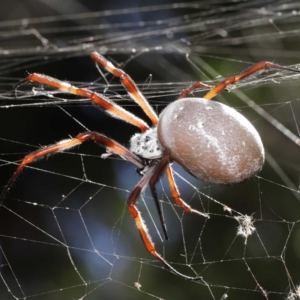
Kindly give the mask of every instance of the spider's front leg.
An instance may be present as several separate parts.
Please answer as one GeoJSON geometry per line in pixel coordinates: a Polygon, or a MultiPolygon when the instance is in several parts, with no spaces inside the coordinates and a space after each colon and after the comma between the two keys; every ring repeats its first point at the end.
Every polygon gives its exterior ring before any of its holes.
{"type": "Polygon", "coordinates": [[[121,82],[127,90],[132,99],[139,105],[150,119],[153,125],[157,125],[158,121],[158,117],[157,115],[151,106],[138,88],[137,86],[129,75],[122,70],[116,67],[102,55],[96,52],[92,52],[90,57],[94,60],[109,72],[120,79],[121,82]]]}
{"type": "Polygon", "coordinates": [[[28,82],[35,82],[50,86],[65,92],[79,96],[85,97],[89,99],[92,103],[101,108],[109,114],[114,117],[120,119],[129,123],[137,127],[142,131],[145,131],[149,129],[149,126],[144,121],[123,108],[109,99],[103,95],[84,88],[78,88],[68,83],[42,74],[32,73],[22,80],[15,86],[15,90],[20,86],[28,82]]]}
{"type": "Polygon", "coordinates": [[[192,277],[183,274],[178,271],[171,266],[156,250],[153,242],[147,228],[141,215],[136,206],[136,203],[141,193],[146,187],[149,184],[152,192],[154,187],[154,186],[157,181],[162,173],[169,162],[168,157],[164,156],[160,162],[149,167],[146,174],[142,177],[136,186],[130,194],[127,201],[128,208],[131,215],[135,221],[136,225],[138,229],[142,240],[148,252],[152,255],[158,260],[166,267],[170,270],[177,275],[189,280],[201,280],[202,278],[198,276],[192,277]]]}
{"type": "Polygon", "coordinates": [[[32,163],[37,160],[46,156],[52,154],[66,150],[81,144],[89,140],[92,140],[107,148],[108,151],[116,154],[133,163],[139,168],[144,167],[143,162],[140,158],[118,143],[102,134],[95,132],[86,132],[78,134],[76,137],[67,140],[63,140],[57,143],[37,150],[25,156],[21,163],[13,174],[5,188],[0,197],[0,204],[3,200],[5,195],[10,189],[13,184],[25,166],[32,163]]]}

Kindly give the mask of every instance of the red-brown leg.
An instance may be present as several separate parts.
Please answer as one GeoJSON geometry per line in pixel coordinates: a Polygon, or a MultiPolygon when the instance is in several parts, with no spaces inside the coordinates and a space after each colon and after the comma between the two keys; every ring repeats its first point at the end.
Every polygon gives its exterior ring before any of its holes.
{"type": "Polygon", "coordinates": [[[137,127],[142,131],[146,131],[149,127],[143,120],[137,117],[124,109],[104,96],[84,88],[78,88],[67,83],[45,75],[33,73],[26,78],[17,84],[15,88],[29,81],[36,82],[43,84],[48,85],[63,91],[90,99],[94,104],[100,107],[112,116],[123,120],[137,127]]]}
{"type": "Polygon", "coordinates": [[[140,180],[134,189],[129,196],[127,202],[129,211],[135,222],[140,234],[142,240],[148,252],[152,255],[158,260],[166,267],[170,270],[177,275],[190,280],[201,280],[201,277],[196,276],[194,277],[187,276],[181,273],[175,269],[158,253],[157,253],[153,242],[145,224],[140,213],[135,205],[141,192],[145,189],[152,177],[156,178],[160,176],[161,172],[164,168],[162,168],[165,162],[160,162],[160,166],[155,165],[150,167],[147,172],[140,180]]]}
{"type": "Polygon", "coordinates": [[[242,72],[242,73],[236,76],[229,77],[225,79],[218,84],[203,97],[204,98],[209,100],[222,91],[229,85],[234,84],[258,71],[269,68],[272,69],[279,69],[294,72],[300,73],[300,70],[295,69],[283,66],[269,62],[265,61],[258,63],[242,72]]]}
{"type": "Polygon", "coordinates": [[[86,132],[79,134],[75,137],[67,140],[63,140],[57,143],[37,150],[25,156],[24,158],[10,179],[0,197],[0,202],[2,201],[5,195],[10,189],[13,184],[25,166],[32,163],[37,160],[51,154],[69,149],[73,147],[81,144],[89,140],[92,140],[106,147],[109,152],[112,152],[135,164],[139,169],[144,167],[143,161],[139,157],[132,153],[126,148],[121,145],[115,141],[99,133],[95,132],[86,132]]]}
{"type": "Polygon", "coordinates": [[[169,163],[169,157],[165,154],[157,165],[149,181],[149,186],[158,211],[163,230],[165,235],[166,239],[168,239],[166,227],[158,199],[156,191],[155,186],[161,175],[165,171],[167,176],[172,196],[176,204],[184,209],[186,212],[198,214],[207,218],[210,216],[204,213],[203,213],[191,208],[188,204],[181,199],[179,191],[176,184],[173,176],[173,172],[169,163]]]}
{"type": "Polygon", "coordinates": [[[203,83],[198,81],[199,82],[196,82],[191,85],[186,89],[182,90],[178,98],[179,99],[185,98],[187,96],[193,91],[198,88],[206,88],[210,89],[214,87],[213,86],[207,85],[203,83]]]}
{"type": "Polygon", "coordinates": [[[141,107],[149,118],[154,126],[157,125],[158,121],[158,116],[140,91],[137,86],[128,74],[127,74],[122,70],[117,68],[109,61],[100,54],[96,52],[91,53],[91,58],[101,65],[104,68],[109,72],[120,79],[122,83],[127,90],[129,94],[136,103],[141,106],[141,107]]]}
{"type": "Polygon", "coordinates": [[[195,213],[205,217],[208,218],[210,218],[208,214],[200,212],[196,210],[191,208],[186,202],[181,199],[179,191],[175,182],[175,180],[173,176],[173,172],[170,165],[169,164],[166,168],[166,173],[172,196],[174,200],[175,203],[181,207],[187,212],[191,213],[195,213]]]}

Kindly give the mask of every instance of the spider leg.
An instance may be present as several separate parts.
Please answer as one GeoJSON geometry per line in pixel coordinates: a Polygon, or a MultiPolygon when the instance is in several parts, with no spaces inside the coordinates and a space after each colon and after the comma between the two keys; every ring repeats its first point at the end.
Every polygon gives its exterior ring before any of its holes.
{"type": "Polygon", "coordinates": [[[158,200],[158,198],[156,190],[155,185],[153,185],[149,184],[152,196],[155,202],[156,207],[159,215],[160,221],[161,222],[164,234],[166,240],[168,240],[168,236],[165,222],[163,216],[160,204],[158,200]]]}
{"type": "Polygon", "coordinates": [[[84,132],[79,134],[75,137],[70,139],[60,141],[60,142],[41,148],[25,156],[14,173],[13,174],[5,188],[0,197],[0,202],[2,202],[5,195],[10,189],[13,184],[25,166],[34,162],[35,161],[48,155],[63,151],[71,148],[89,140],[92,140],[106,147],[109,151],[114,153],[122,157],[126,160],[131,162],[137,166],[138,168],[142,168],[144,166],[143,162],[140,158],[118,143],[102,134],[95,132],[84,132]]]}
{"type": "Polygon", "coordinates": [[[122,70],[118,68],[117,68],[109,61],[100,54],[96,52],[91,53],[91,58],[101,65],[104,68],[109,72],[115,76],[119,78],[122,83],[127,90],[132,99],[142,108],[151,121],[154,126],[157,125],[158,121],[158,116],[140,91],[137,86],[134,82],[131,77],[122,70]]]}
{"type": "Polygon", "coordinates": [[[135,222],[139,232],[142,240],[145,246],[147,251],[163,264],[167,268],[177,275],[189,280],[201,280],[202,278],[197,276],[193,277],[188,276],[181,273],[172,267],[156,250],[153,242],[142,217],[135,204],[136,204],[138,198],[141,193],[146,187],[153,177],[155,177],[154,182],[161,172],[161,168],[163,168],[164,162],[160,164],[161,166],[154,165],[150,167],[147,172],[140,180],[128,197],[127,203],[129,211],[135,222]]]}
{"type": "Polygon", "coordinates": [[[123,120],[137,127],[142,131],[146,131],[149,127],[143,120],[137,117],[124,109],[104,96],[87,89],[83,88],[78,88],[65,82],[56,79],[42,74],[33,73],[18,83],[15,87],[16,90],[20,85],[30,81],[36,82],[50,86],[63,91],[90,99],[95,105],[100,107],[112,116],[123,120]]]}
{"type": "Polygon", "coordinates": [[[175,203],[179,206],[183,208],[186,212],[198,214],[207,218],[210,218],[208,214],[200,212],[197,210],[191,208],[186,202],[181,199],[179,191],[174,178],[172,169],[170,165],[169,164],[166,168],[166,173],[167,177],[171,192],[173,198],[175,203]]]}
{"type": "Polygon", "coordinates": [[[169,164],[169,159],[167,155],[165,155],[157,166],[154,173],[149,181],[149,186],[159,214],[160,219],[165,236],[166,240],[168,240],[167,232],[165,223],[161,209],[160,203],[159,203],[156,191],[155,186],[161,175],[164,170],[167,176],[172,196],[176,204],[181,207],[187,212],[191,213],[195,213],[205,217],[209,219],[209,215],[203,213],[191,208],[188,204],[181,199],[180,194],[174,179],[172,170],[169,164]]]}
{"type": "Polygon", "coordinates": [[[196,82],[191,85],[186,89],[182,90],[178,98],[178,100],[186,97],[187,96],[193,91],[198,88],[206,88],[211,89],[214,87],[203,83],[199,81],[198,81],[196,82]]]}
{"type": "Polygon", "coordinates": [[[261,70],[269,68],[272,69],[279,69],[294,72],[300,73],[300,70],[283,66],[269,62],[265,61],[256,64],[247,69],[238,75],[236,76],[229,77],[225,79],[218,84],[206,94],[203,98],[207,99],[209,100],[222,91],[229,85],[234,84],[247,77],[261,70]]]}

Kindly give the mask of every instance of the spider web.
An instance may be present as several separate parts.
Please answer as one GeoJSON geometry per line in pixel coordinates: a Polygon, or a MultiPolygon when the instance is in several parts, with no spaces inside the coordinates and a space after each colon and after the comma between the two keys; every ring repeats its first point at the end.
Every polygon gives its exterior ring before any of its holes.
{"type": "MultiPolygon", "coordinates": [[[[140,198],[138,204],[158,251],[173,267],[190,276],[203,276],[199,282],[186,281],[168,271],[146,251],[126,207],[126,199],[140,177],[131,164],[115,156],[104,160],[99,157],[104,150],[91,142],[70,151],[51,156],[26,167],[0,206],[0,291],[1,299],[136,299],[286,299],[293,300],[300,299],[299,193],[300,181],[299,120],[300,116],[299,75],[288,72],[270,71],[257,74],[239,83],[215,98],[235,108],[252,122],[262,137],[266,152],[266,163],[261,173],[245,183],[231,187],[210,186],[186,174],[179,165],[174,164],[175,178],[184,200],[194,208],[211,214],[209,219],[185,213],[174,204],[164,176],[157,185],[170,240],[164,241],[154,204],[147,190],[140,198]]],[[[153,3],[149,6],[98,4],[73,0],[62,6],[50,1],[36,1],[25,4],[21,1],[4,1],[11,13],[7,16],[1,11],[0,34],[1,44],[0,55],[1,89],[0,118],[1,122],[0,145],[1,186],[5,186],[11,175],[24,155],[41,147],[87,130],[96,130],[109,136],[126,145],[135,128],[121,121],[110,118],[85,99],[80,99],[37,84],[23,86],[15,93],[11,87],[30,72],[40,72],[102,93],[144,119],[144,114],[129,98],[124,89],[112,76],[96,68],[88,54],[94,50],[100,51],[131,75],[158,113],[179,95],[180,91],[196,80],[212,85],[226,77],[240,72],[255,62],[266,60],[299,68],[299,3],[295,1],[264,1],[263,7],[260,1],[211,2],[153,3]]],[[[198,90],[193,94],[200,97],[204,91],[198,90]]]]}

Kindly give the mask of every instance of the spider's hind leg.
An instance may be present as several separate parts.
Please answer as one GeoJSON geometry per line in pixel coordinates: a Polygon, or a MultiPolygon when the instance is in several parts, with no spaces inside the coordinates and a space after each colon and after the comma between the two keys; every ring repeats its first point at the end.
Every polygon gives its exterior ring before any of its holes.
{"type": "Polygon", "coordinates": [[[166,158],[162,158],[162,160],[157,164],[150,166],[148,171],[140,180],[136,186],[130,194],[127,201],[128,208],[131,215],[135,221],[136,225],[138,229],[142,240],[144,244],[147,251],[158,260],[167,268],[177,275],[185,279],[192,280],[201,280],[202,278],[197,276],[193,277],[188,276],[181,273],[172,267],[156,250],[153,242],[146,226],[142,217],[140,213],[135,205],[141,193],[146,187],[149,183],[150,187],[156,183],[162,172],[163,172],[168,161],[166,158]]]}
{"type": "Polygon", "coordinates": [[[174,178],[172,169],[170,165],[169,164],[166,168],[166,173],[170,188],[173,199],[176,204],[181,207],[187,212],[191,213],[195,213],[207,218],[210,218],[208,214],[204,213],[201,212],[190,207],[186,202],[181,199],[179,191],[174,178]]]}
{"type": "Polygon", "coordinates": [[[283,70],[300,73],[300,70],[283,66],[266,61],[262,61],[250,67],[238,75],[226,78],[209,91],[203,98],[207,99],[208,100],[212,98],[224,90],[228,86],[232,84],[234,84],[242,80],[243,79],[248,77],[255,73],[265,69],[276,69],[283,70]]]}

